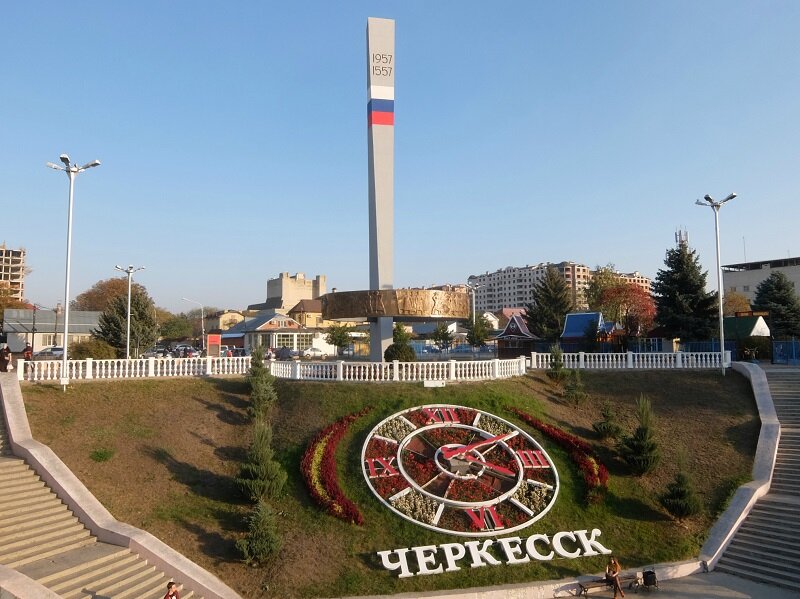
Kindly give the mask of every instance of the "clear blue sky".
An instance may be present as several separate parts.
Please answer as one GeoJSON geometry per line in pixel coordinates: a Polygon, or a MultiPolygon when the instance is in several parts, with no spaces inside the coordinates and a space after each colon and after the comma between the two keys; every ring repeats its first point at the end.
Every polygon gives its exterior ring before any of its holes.
{"type": "Polygon", "coordinates": [[[720,199],[733,190],[740,195],[721,212],[723,263],[753,260],[800,256],[800,40],[800,2],[717,1],[641,2],[406,2],[265,2],[5,3],[0,94],[0,241],[28,250],[27,299],[50,307],[63,298],[68,177],[44,166],[64,152],[81,164],[97,158],[103,165],[77,177],[72,266],[72,296],[115,274],[114,264],[147,266],[137,277],[160,305],[174,311],[193,309],[181,296],[219,307],[239,308],[266,298],[266,279],[285,271],[327,275],[329,288],[367,289],[368,261],[365,27],[368,15],[396,19],[395,287],[464,282],[470,274],[545,261],[575,260],[593,266],[606,263],[654,277],[679,226],[687,230],[715,289],[713,214],[693,204],[707,192],[720,199]]]}

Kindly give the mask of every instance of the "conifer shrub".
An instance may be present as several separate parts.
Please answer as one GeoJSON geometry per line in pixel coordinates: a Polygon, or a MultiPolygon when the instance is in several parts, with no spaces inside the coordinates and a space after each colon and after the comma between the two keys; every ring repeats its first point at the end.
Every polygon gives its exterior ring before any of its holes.
{"type": "Polygon", "coordinates": [[[274,451],[272,447],[272,428],[270,422],[262,418],[258,418],[254,421],[253,430],[253,438],[248,453],[247,461],[240,466],[240,474],[236,481],[245,496],[249,497],[254,502],[268,498],[276,498],[281,492],[287,479],[287,474],[280,463],[274,459],[274,451]]]}
{"type": "Polygon", "coordinates": [[[412,347],[406,343],[393,343],[388,346],[384,353],[384,359],[387,361],[397,360],[401,362],[416,362],[416,353],[412,347]]]}
{"type": "Polygon", "coordinates": [[[621,432],[621,427],[616,423],[616,419],[614,415],[612,405],[608,402],[604,402],[601,411],[602,419],[599,421],[592,424],[592,427],[601,439],[617,438],[621,432]]]}
{"type": "Polygon", "coordinates": [[[264,350],[262,346],[258,346],[254,348],[251,357],[251,366],[247,378],[251,391],[251,404],[248,408],[248,412],[251,418],[266,417],[274,404],[277,400],[277,393],[274,387],[274,378],[269,372],[264,363],[264,350]]]}
{"type": "Polygon", "coordinates": [[[667,485],[666,492],[659,497],[660,504],[675,518],[680,521],[699,512],[701,508],[701,503],[695,492],[692,482],[688,474],[681,470],[676,475],[673,481],[667,485]]]}
{"type": "Polygon", "coordinates": [[[580,370],[576,369],[572,369],[567,371],[568,372],[566,385],[565,384],[564,396],[567,401],[576,407],[584,404],[588,396],[585,390],[585,386],[582,380],[580,370]]]}
{"type": "Polygon", "coordinates": [[[566,378],[568,374],[564,367],[563,358],[563,351],[558,344],[553,344],[550,348],[550,366],[546,373],[548,377],[558,383],[561,383],[566,378]]]}
{"type": "Polygon", "coordinates": [[[262,562],[268,557],[279,550],[281,545],[281,540],[277,530],[277,516],[275,511],[266,501],[260,500],[247,518],[248,530],[246,536],[237,540],[236,547],[241,553],[246,563],[250,564],[262,562]]]}
{"type": "Polygon", "coordinates": [[[653,432],[654,420],[650,400],[642,394],[637,401],[637,417],[639,425],[632,435],[626,436],[621,440],[618,448],[621,456],[634,474],[640,476],[653,470],[660,461],[660,452],[653,432]]]}

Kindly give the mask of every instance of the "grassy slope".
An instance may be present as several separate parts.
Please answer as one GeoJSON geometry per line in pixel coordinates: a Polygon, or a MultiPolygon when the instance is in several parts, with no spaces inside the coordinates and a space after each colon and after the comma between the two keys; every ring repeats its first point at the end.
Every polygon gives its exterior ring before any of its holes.
{"type": "Polygon", "coordinates": [[[553,387],[540,377],[426,389],[416,385],[357,385],[278,382],[280,401],[275,412],[275,444],[291,478],[279,506],[284,546],[279,557],[259,568],[248,568],[238,563],[232,543],[242,532],[241,516],[246,507],[236,495],[232,479],[246,442],[244,413],[246,389],[239,379],[76,384],[64,397],[59,387],[25,386],[24,393],[35,435],[52,447],[119,519],[144,527],[216,573],[246,597],[353,595],[478,586],[554,578],[602,570],[602,560],[595,558],[488,568],[401,580],[377,567],[376,550],[452,542],[457,539],[407,523],[379,505],[364,483],[359,467],[360,448],[368,431],[381,419],[399,410],[424,403],[451,403],[479,408],[514,421],[506,408],[514,405],[594,442],[590,423],[598,419],[601,402],[610,401],[627,429],[633,426],[633,404],[642,391],[652,399],[664,458],[657,472],[642,479],[627,477],[611,446],[596,443],[612,473],[610,492],[603,505],[585,506],[581,478],[564,453],[534,433],[555,460],[562,482],[560,497],[549,514],[522,534],[598,527],[603,531],[602,541],[618,554],[625,567],[695,556],[721,493],[735,480],[749,475],[758,423],[748,386],[738,375],[722,379],[714,373],[640,372],[587,374],[584,379],[592,399],[578,409],[564,404],[553,387]],[[311,502],[298,474],[300,459],[308,441],[320,428],[366,405],[374,406],[370,414],[353,424],[338,453],[340,477],[345,492],[363,510],[365,527],[350,526],[321,513],[311,502]],[[682,526],[671,522],[654,499],[674,474],[681,453],[704,499],[706,513],[682,526]],[[114,449],[113,457],[97,464],[88,455],[98,449],[114,449]]]}

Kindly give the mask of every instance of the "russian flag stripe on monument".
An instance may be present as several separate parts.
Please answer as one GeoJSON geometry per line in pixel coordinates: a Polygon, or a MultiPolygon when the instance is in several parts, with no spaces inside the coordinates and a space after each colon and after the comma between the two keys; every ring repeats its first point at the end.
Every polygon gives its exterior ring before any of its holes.
{"type": "Polygon", "coordinates": [[[368,125],[394,125],[394,99],[381,99],[377,98],[369,100],[368,105],[368,125]]]}

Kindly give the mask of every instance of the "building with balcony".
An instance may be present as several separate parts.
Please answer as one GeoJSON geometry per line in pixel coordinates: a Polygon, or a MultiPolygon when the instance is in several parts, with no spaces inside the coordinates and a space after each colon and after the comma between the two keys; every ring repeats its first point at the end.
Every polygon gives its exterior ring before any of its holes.
{"type": "Polygon", "coordinates": [[[25,263],[26,250],[24,248],[16,249],[8,249],[4,243],[0,245],[0,286],[6,287],[9,291],[10,297],[19,301],[24,301],[24,280],[26,272],[25,263]]]}
{"type": "Polygon", "coordinates": [[[774,272],[782,272],[794,285],[796,292],[800,291],[800,257],[781,259],[722,265],[723,289],[727,292],[731,291],[741,293],[752,303],[754,302],[757,286],[774,272]]]}

